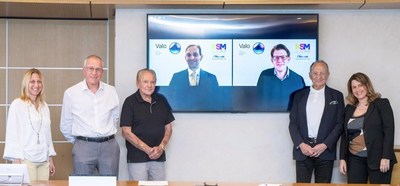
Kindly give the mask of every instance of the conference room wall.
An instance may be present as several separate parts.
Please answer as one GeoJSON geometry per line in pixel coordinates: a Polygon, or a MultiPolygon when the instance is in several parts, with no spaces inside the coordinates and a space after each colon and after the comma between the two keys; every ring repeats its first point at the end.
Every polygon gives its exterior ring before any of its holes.
{"type": "MultiPolygon", "coordinates": [[[[20,95],[21,81],[26,70],[33,67],[39,69],[43,73],[45,80],[45,84],[46,102],[48,103],[51,114],[52,128],[52,134],[57,155],[54,159],[56,166],[56,175],[50,179],[67,179],[71,172],[72,168],[72,157],[71,153],[72,145],[66,141],[60,131],[59,126],[62,100],[65,89],[83,80],[82,68],[84,59],[91,54],[96,54],[103,58],[105,70],[103,76],[103,81],[112,83],[114,79],[112,74],[110,75],[114,59],[114,48],[109,48],[114,46],[114,34],[112,21],[104,20],[68,20],[46,19],[0,19],[0,92],[0,155],[3,156],[6,124],[6,116],[9,106],[14,99],[20,95]]],[[[5,162],[1,157],[0,162],[5,162]]]]}
{"type": "MultiPolygon", "coordinates": [[[[150,10],[116,9],[116,38],[115,73],[116,87],[122,102],[137,89],[135,85],[135,73],[140,69],[146,67],[146,13],[316,13],[320,13],[319,58],[329,62],[331,74],[328,85],[341,91],[346,95],[346,83],[351,74],[359,71],[367,73],[371,77],[376,89],[391,101],[395,116],[395,122],[399,121],[400,98],[398,94],[400,89],[397,82],[399,78],[400,60],[400,12],[396,10],[214,10],[150,10]]],[[[175,113],[176,120],[173,125],[173,134],[170,142],[167,147],[167,180],[186,181],[232,181],[282,183],[295,182],[295,163],[292,159],[292,144],[288,130],[288,113],[246,113],[242,114],[220,113],[175,113]]],[[[333,176],[333,182],[340,183],[345,182],[345,177],[339,174],[336,160],[333,176]]],[[[127,179],[126,163],[121,163],[120,179],[127,179]]],[[[400,145],[400,135],[396,132],[395,143],[400,145]]],[[[400,125],[396,125],[396,130],[400,132],[400,125]]],[[[125,148],[121,148],[121,153],[126,153],[125,148]]]]}

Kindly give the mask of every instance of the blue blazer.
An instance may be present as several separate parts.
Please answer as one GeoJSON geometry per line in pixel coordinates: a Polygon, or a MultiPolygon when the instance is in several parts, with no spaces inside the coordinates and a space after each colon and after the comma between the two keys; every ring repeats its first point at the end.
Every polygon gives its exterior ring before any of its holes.
{"type": "Polygon", "coordinates": [[[187,69],[181,71],[174,74],[168,88],[169,90],[169,101],[173,109],[173,110],[188,111],[210,111],[214,110],[218,108],[218,104],[215,103],[221,98],[219,91],[218,82],[216,76],[212,74],[200,69],[200,77],[198,86],[190,86],[189,77],[189,73],[187,69]]]}
{"type": "MultiPolygon", "coordinates": [[[[368,167],[371,169],[376,170],[380,168],[380,160],[383,158],[391,160],[389,164],[394,165],[397,161],[393,148],[394,144],[394,120],[393,111],[391,107],[388,99],[383,98],[379,98],[371,102],[364,116],[364,121],[363,126],[365,142],[367,147],[367,155],[368,153],[367,161],[368,167]]],[[[350,119],[353,115],[356,107],[352,105],[347,105],[345,109],[344,131],[342,135],[340,149],[340,158],[347,161],[348,151],[349,137],[347,131],[347,124],[350,119]]]]}
{"type": "MultiPolygon", "coordinates": [[[[171,80],[169,86],[190,86],[189,78],[189,74],[187,69],[186,69],[176,73],[175,72],[171,80]]],[[[199,85],[197,86],[204,87],[208,87],[213,86],[211,87],[216,87],[218,86],[218,82],[216,76],[212,74],[201,69],[200,70],[200,76],[199,85]]]]}
{"type": "MultiPolygon", "coordinates": [[[[336,160],[336,145],[339,138],[342,133],[344,110],[344,101],[343,94],[340,92],[327,86],[325,88],[325,105],[321,120],[319,129],[317,137],[317,144],[324,143],[328,148],[318,157],[324,160],[336,160]]],[[[294,95],[293,104],[290,112],[290,116],[289,131],[294,145],[293,148],[293,159],[298,161],[302,161],[306,159],[306,157],[301,151],[299,147],[300,144],[308,141],[308,131],[306,111],[306,107],[307,101],[310,91],[310,87],[301,90],[294,95]]]]}

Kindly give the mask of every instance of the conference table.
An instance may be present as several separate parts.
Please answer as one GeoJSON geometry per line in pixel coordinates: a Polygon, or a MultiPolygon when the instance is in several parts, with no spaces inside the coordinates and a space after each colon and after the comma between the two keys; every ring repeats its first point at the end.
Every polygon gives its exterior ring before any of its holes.
{"type": "MultiPolygon", "coordinates": [[[[228,182],[223,182],[219,183],[215,182],[192,182],[170,181],[169,183],[168,181],[168,186],[217,186],[230,186],[261,186],[259,185],[268,186],[310,186],[308,185],[317,186],[387,186],[389,185],[371,184],[334,184],[336,183],[328,184],[320,184],[298,183],[293,183],[273,184],[251,183],[228,182]]],[[[48,181],[35,181],[28,185],[30,186],[68,186],[68,180],[52,180],[48,181]]],[[[138,182],[136,181],[117,181],[117,186],[138,186],[138,182]]],[[[391,184],[394,186],[399,186],[396,184],[391,184]]]]}

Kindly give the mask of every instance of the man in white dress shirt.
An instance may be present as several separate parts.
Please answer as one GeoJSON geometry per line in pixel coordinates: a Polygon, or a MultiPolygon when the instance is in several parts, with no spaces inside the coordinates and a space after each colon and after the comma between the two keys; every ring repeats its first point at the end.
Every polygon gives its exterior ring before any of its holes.
{"type": "Polygon", "coordinates": [[[342,132],[344,116],[344,101],[343,94],[339,91],[327,86],[326,83],[330,74],[328,64],[322,60],[318,60],[310,66],[309,78],[311,79],[313,85],[295,93],[292,107],[290,113],[289,131],[293,142],[293,159],[296,160],[296,183],[311,183],[312,175],[314,174],[315,183],[331,183],[334,161],[336,157],[337,142],[342,132]]]}
{"type": "Polygon", "coordinates": [[[74,168],[73,175],[98,175],[117,176],[118,174],[120,149],[115,137],[120,112],[119,107],[119,99],[115,88],[101,81],[103,70],[103,62],[101,58],[95,55],[90,55],[85,59],[83,70],[84,80],[69,88],[65,91],[64,96],[61,116],[60,129],[68,142],[74,143],[72,151],[74,168]]]}

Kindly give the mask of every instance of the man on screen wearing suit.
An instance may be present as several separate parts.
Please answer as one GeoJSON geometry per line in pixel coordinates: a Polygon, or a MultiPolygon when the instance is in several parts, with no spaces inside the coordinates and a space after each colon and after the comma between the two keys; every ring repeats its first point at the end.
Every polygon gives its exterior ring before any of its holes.
{"type": "Polygon", "coordinates": [[[191,44],[186,48],[185,53],[185,60],[188,66],[188,68],[174,74],[171,81],[170,80],[169,88],[173,89],[173,98],[179,101],[172,101],[171,107],[174,109],[189,111],[202,110],[214,110],[216,105],[215,102],[219,99],[218,86],[218,82],[216,76],[200,68],[200,63],[203,58],[202,48],[198,45],[191,44]]]}
{"type": "Polygon", "coordinates": [[[293,159],[296,160],[296,183],[310,183],[313,171],[314,171],[315,183],[330,183],[331,181],[334,160],[336,159],[336,148],[337,141],[342,132],[343,117],[344,111],[344,101],[342,93],[327,86],[326,82],[329,76],[329,69],[327,63],[319,59],[311,65],[309,76],[312,81],[312,86],[301,90],[295,93],[292,107],[290,113],[289,131],[293,142],[293,159]]]}
{"type": "Polygon", "coordinates": [[[202,51],[200,46],[192,44],[187,47],[185,51],[185,59],[188,65],[188,69],[183,70],[174,74],[171,81],[169,85],[172,86],[191,86],[210,87],[210,86],[214,87],[218,86],[218,82],[216,77],[215,75],[201,69],[200,68],[200,63],[203,57],[202,51]]]}

